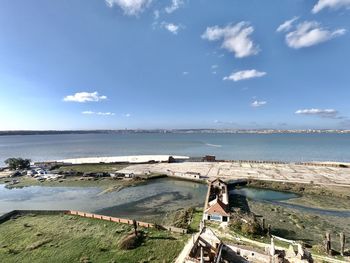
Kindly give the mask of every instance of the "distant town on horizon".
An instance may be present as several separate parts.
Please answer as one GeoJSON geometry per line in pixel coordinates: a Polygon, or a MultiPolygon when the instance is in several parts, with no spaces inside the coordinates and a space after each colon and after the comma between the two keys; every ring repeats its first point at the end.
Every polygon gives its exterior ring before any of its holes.
{"type": "Polygon", "coordinates": [[[186,133],[200,133],[204,134],[206,133],[211,134],[216,133],[221,134],[225,133],[232,134],[294,134],[317,133],[327,133],[346,134],[350,134],[350,129],[126,129],[104,130],[100,130],[95,130],[18,130],[0,131],[0,136],[13,135],[43,135],[66,134],[124,134],[147,133],[171,133],[175,134],[186,133]]]}

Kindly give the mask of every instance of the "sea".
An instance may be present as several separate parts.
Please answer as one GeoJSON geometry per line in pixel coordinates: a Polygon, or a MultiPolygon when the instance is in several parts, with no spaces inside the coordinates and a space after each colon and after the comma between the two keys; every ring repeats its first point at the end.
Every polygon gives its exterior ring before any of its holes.
{"type": "Polygon", "coordinates": [[[198,133],[135,133],[133,134],[69,134],[47,135],[22,135],[0,136],[0,166],[3,166],[5,160],[10,157],[17,157],[28,158],[34,161],[56,160],[68,158],[113,156],[153,154],[182,155],[193,157],[200,157],[206,155],[215,155],[217,159],[234,160],[269,160],[293,162],[320,161],[331,161],[350,162],[350,134],[228,134],[216,133],[212,134],[198,133]]]}

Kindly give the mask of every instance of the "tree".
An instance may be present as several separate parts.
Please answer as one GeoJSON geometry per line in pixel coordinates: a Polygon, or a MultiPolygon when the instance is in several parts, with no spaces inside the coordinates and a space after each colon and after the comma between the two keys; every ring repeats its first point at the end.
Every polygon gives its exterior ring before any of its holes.
{"type": "Polygon", "coordinates": [[[30,159],[14,158],[7,158],[9,159],[5,160],[5,164],[7,164],[10,169],[13,170],[26,169],[30,168],[30,164],[31,160],[30,159]]]}

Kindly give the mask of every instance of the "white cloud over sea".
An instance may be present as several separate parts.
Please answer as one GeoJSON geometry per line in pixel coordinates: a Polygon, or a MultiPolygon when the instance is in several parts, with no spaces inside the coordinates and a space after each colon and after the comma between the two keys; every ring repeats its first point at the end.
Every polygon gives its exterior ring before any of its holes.
{"type": "Polygon", "coordinates": [[[331,30],[324,27],[319,23],[315,21],[305,21],[298,24],[294,26],[294,23],[298,18],[295,17],[290,20],[288,20],[279,26],[276,31],[279,32],[286,32],[285,39],[286,43],[290,48],[297,49],[314,46],[315,45],[325,42],[343,35],[346,33],[346,29],[342,28],[331,30]]]}
{"type": "Polygon", "coordinates": [[[94,92],[79,92],[72,95],[69,95],[63,98],[63,101],[68,102],[77,102],[81,103],[90,102],[97,102],[108,99],[107,98],[107,96],[101,95],[96,91],[94,92]]]}
{"type": "Polygon", "coordinates": [[[231,80],[236,82],[239,81],[244,80],[261,77],[265,76],[267,74],[266,72],[258,71],[254,69],[249,69],[251,70],[246,70],[234,72],[229,75],[224,77],[223,80],[231,80]]]}
{"type": "Polygon", "coordinates": [[[166,7],[165,10],[166,12],[170,14],[171,13],[172,13],[184,5],[184,1],[182,0],[172,0],[171,3],[171,5],[166,7]]]}
{"type": "Polygon", "coordinates": [[[172,23],[162,22],[161,27],[162,27],[173,34],[176,34],[174,35],[178,34],[179,29],[180,31],[181,25],[176,24],[172,23]]]}
{"type": "Polygon", "coordinates": [[[252,102],[251,105],[251,106],[255,108],[260,107],[261,107],[267,104],[267,102],[265,101],[260,101],[256,100],[252,102]]]}
{"type": "Polygon", "coordinates": [[[309,109],[300,109],[295,112],[295,114],[304,115],[318,116],[324,118],[340,119],[341,118],[338,111],[334,109],[323,109],[315,108],[311,108],[309,109]]]}
{"type": "Polygon", "coordinates": [[[326,8],[333,9],[345,8],[350,9],[350,0],[319,0],[313,8],[311,12],[315,14],[326,8]]]}
{"type": "Polygon", "coordinates": [[[105,0],[105,1],[109,7],[112,7],[117,6],[123,10],[124,14],[131,16],[134,16],[139,14],[144,11],[144,9],[153,1],[151,0],[105,0]]]}
{"type": "Polygon", "coordinates": [[[298,17],[294,17],[291,19],[286,21],[279,26],[276,31],[279,32],[286,32],[290,30],[291,29],[294,22],[299,19],[298,17]]]}
{"type": "Polygon", "coordinates": [[[254,27],[250,25],[250,23],[242,21],[236,24],[229,24],[224,27],[220,27],[216,25],[211,27],[207,27],[205,31],[201,37],[209,41],[217,41],[222,40],[221,47],[225,49],[234,54],[236,58],[241,58],[250,56],[258,54],[260,50],[258,46],[254,42],[251,38],[251,35],[254,31],[254,27]]]}
{"type": "Polygon", "coordinates": [[[82,114],[87,115],[93,115],[108,116],[113,116],[116,114],[112,112],[101,112],[87,111],[83,111],[82,114]]]}

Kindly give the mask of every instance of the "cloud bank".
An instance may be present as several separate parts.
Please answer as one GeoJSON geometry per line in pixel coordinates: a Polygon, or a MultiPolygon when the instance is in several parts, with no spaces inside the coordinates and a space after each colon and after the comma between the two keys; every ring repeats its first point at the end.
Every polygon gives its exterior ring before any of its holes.
{"type": "Polygon", "coordinates": [[[309,109],[301,109],[296,111],[295,114],[303,115],[318,116],[323,118],[327,118],[338,119],[343,118],[339,116],[338,117],[339,113],[337,110],[333,109],[325,109],[311,108],[309,109]]]}
{"type": "Polygon", "coordinates": [[[211,27],[207,27],[205,32],[203,33],[201,37],[209,41],[217,41],[222,40],[221,47],[225,49],[234,54],[236,58],[241,58],[250,56],[258,54],[260,50],[258,46],[254,43],[250,36],[254,32],[254,28],[247,22],[243,21],[234,25],[230,24],[224,27],[215,26],[211,27]]]}
{"type": "Polygon", "coordinates": [[[113,116],[116,114],[112,112],[101,112],[87,111],[83,111],[82,114],[87,115],[93,115],[108,116],[113,116]]]}
{"type": "Polygon", "coordinates": [[[69,95],[65,97],[64,97],[63,101],[70,102],[77,102],[81,103],[90,102],[96,102],[104,100],[108,99],[107,98],[107,96],[102,95],[101,97],[97,91],[96,91],[91,93],[87,92],[80,92],[76,93],[73,95],[69,95]]]}

